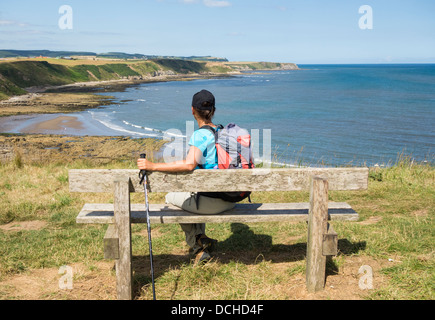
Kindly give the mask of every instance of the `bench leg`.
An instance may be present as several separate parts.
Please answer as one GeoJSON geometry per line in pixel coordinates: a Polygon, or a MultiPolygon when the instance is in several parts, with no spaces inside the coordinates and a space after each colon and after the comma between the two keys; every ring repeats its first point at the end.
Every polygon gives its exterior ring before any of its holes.
{"type": "Polygon", "coordinates": [[[325,281],[326,257],[323,253],[323,244],[324,236],[327,232],[328,208],[328,180],[318,177],[313,177],[311,182],[310,191],[310,204],[308,222],[307,258],[306,263],[306,284],[308,292],[315,292],[323,289],[325,281]]]}
{"type": "Polygon", "coordinates": [[[131,261],[132,251],[131,246],[130,201],[130,197],[129,186],[130,180],[128,177],[114,181],[114,210],[115,224],[119,239],[119,259],[116,260],[117,296],[119,300],[132,300],[132,268],[131,261]]]}
{"type": "Polygon", "coordinates": [[[115,224],[109,224],[108,228],[104,237],[103,243],[104,245],[104,258],[107,259],[119,259],[119,239],[118,232],[115,224]]]}

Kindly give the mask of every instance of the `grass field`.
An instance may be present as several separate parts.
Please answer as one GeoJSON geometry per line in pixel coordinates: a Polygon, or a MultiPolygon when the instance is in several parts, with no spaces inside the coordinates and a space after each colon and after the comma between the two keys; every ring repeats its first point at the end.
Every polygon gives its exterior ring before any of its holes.
{"type": "MultiPolygon", "coordinates": [[[[154,262],[156,273],[156,290],[158,299],[394,299],[434,299],[435,272],[434,247],[435,169],[427,164],[417,164],[402,156],[393,167],[370,169],[368,190],[355,192],[330,192],[330,201],[347,201],[360,215],[360,222],[333,222],[334,228],[339,236],[339,254],[328,262],[325,291],[309,294],[305,288],[306,223],[208,224],[207,229],[208,236],[219,240],[217,253],[212,261],[202,266],[195,266],[191,263],[179,225],[152,225],[154,262]],[[359,268],[365,265],[373,270],[373,289],[361,289],[359,268]]],[[[0,299],[116,299],[114,262],[104,260],[102,241],[107,225],[77,225],[74,219],[85,202],[111,202],[111,194],[81,194],[68,192],[68,170],[75,168],[135,168],[134,159],[115,160],[101,164],[92,159],[63,161],[29,161],[18,155],[0,166],[0,299]],[[73,289],[59,289],[59,268],[64,265],[72,266],[73,274],[73,289]]],[[[150,280],[146,225],[132,225],[134,285],[135,299],[152,299],[150,280]]],[[[253,193],[252,202],[293,202],[308,201],[308,192],[275,192],[271,193],[253,193]]],[[[150,202],[163,203],[164,194],[151,194],[150,202]]],[[[132,194],[132,203],[143,203],[143,194],[132,194]]]]}
{"type": "Polygon", "coordinates": [[[152,77],[156,71],[160,71],[173,70],[178,73],[187,74],[207,71],[205,68],[205,63],[200,63],[191,61],[162,59],[154,61],[134,60],[89,60],[85,59],[75,60],[70,60],[47,58],[36,58],[32,59],[3,60],[0,64],[0,99],[6,99],[12,96],[26,93],[26,88],[33,87],[40,87],[57,86],[82,82],[115,80],[126,79],[130,77],[142,78],[152,77]]]}
{"type": "Polygon", "coordinates": [[[114,64],[124,63],[128,64],[137,63],[139,60],[113,59],[73,59],[61,59],[45,57],[41,58],[36,56],[35,58],[11,58],[0,60],[0,63],[6,63],[22,61],[45,61],[51,64],[55,64],[67,66],[86,65],[95,65],[114,64]]]}

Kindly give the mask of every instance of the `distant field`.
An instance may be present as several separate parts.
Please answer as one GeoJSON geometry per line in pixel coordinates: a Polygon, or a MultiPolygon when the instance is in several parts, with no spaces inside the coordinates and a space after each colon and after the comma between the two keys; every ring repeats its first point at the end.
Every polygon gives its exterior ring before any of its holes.
{"type": "Polygon", "coordinates": [[[72,60],[52,58],[10,58],[6,59],[0,59],[0,63],[10,62],[25,61],[45,61],[51,64],[55,64],[68,66],[85,65],[99,65],[119,63],[124,63],[128,64],[133,63],[143,62],[143,60],[135,60],[113,59],[106,59],[96,58],[95,60],[91,59],[78,59],[72,60]]]}
{"type": "MultiPolygon", "coordinates": [[[[14,58],[0,59],[0,63],[10,62],[25,61],[45,61],[51,64],[55,64],[68,66],[85,65],[93,65],[116,64],[122,63],[125,64],[138,64],[153,60],[125,59],[118,59],[96,58],[95,59],[89,58],[88,59],[82,58],[71,60],[66,59],[50,58],[14,58]]],[[[225,61],[226,62],[218,61],[188,60],[164,59],[163,60],[184,61],[195,61],[199,63],[204,63],[209,67],[226,67],[230,68],[240,66],[244,66],[253,67],[253,69],[258,69],[262,68],[266,69],[277,68],[281,67],[283,63],[266,62],[244,61],[231,61],[233,62],[225,61]]],[[[162,60],[162,59],[155,59],[158,60],[162,60]]]]}

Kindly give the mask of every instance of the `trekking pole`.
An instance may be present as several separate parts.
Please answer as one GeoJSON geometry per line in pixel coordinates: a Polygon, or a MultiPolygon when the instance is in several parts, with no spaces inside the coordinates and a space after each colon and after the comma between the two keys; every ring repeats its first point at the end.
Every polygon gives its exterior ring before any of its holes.
{"type": "MultiPolygon", "coordinates": [[[[147,184],[146,174],[146,170],[140,170],[139,175],[140,180],[140,184],[142,184],[143,182],[144,188],[145,197],[146,213],[147,228],[148,238],[149,247],[150,261],[151,270],[152,284],[153,296],[153,300],[156,300],[155,289],[154,277],[153,258],[152,250],[151,231],[149,213],[149,205],[147,188],[146,184],[147,184]]],[[[140,154],[140,158],[146,158],[146,154],[142,153],[144,154],[140,154]]]]}

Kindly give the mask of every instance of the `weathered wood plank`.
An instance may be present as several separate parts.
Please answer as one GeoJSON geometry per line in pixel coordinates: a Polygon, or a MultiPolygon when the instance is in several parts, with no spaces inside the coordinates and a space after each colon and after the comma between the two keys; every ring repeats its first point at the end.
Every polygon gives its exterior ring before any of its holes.
{"type": "Polygon", "coordinates": [[[306,284],[308,292],[315,292],[323,289],[325,281],[326,255],[325,257],[322,252],[323,242],[323,235],[327,233],[328,207],[328,181],[319,177],[314,177],[311,182],[310,199],[310,205],[308,225],[307,253],[306,264],[306,284]]]}
{"type": "Polygon", "coordinates": [[[119,259],[119,238],[117,230],[115,225],[114,224],[110,224],[107,229],[103,240],[104,248],[104,258],[107,259],[119,259]]]}
{"type": "MultiPolygon", "coordinates": [[[[238,222],[242,223],[247,222],[271,222],[294,221],[308,221],[309,203],[268,203],[262,204],[252,203],[245,203],[241,204],[236,204],[235,208],[224,213],[215,215],[202,215],[189,213],[169,204],[150,204],[150,224],[169,223],[215,223],[238,222]]],[[[114,223],[113,204],[85,204],[83,208],[76,219],[76,223],[82,223],[109,224],[114,223]]],[[[328,212],[331,220],[336,221],[357,221],[359,217],[349,204],[340,202],[330,202],[328,205],[328,212]]],[[[145,204],[131,204],[131,223],[146,223],[145,204]]]]}
{"type": "Polygon", "coordinates": [[[114,186],[114,217],[119,239],[119,259],[116,260],[117,294],[119,300],[132,300],[132,272],[131,257],[132,253],[131,244],[130,206],[129,177],[123,177],[115,181],[114,186]]]}
{"type": "MultiPolygon", "coordinates": [[[[319,176],[328,180],[330,190],[360,190],[367,189],[368,181],[368,168],[286,168],[284,169],[258,169],[236,170],[196,170],[190,173],[168,173],[156,172],[148,173],[149,189],[152,192],[194,192],[201,191],[205,192],[222,191],[286,191],[309,190],[311,176],[319,176]]],[[[131,177],[130,192],[143,192],[143,186],[139,185],[138,170],[130,169],[71,169],[69,173],[70,192],[113,192],[113,181],[120,177],[131,177]]]]}
{"type": "Polygon", "coordinates": [[[338,235],[330,224],[328,222],[327,226],[327,230],[326,234],[323,235],[322,252],[323,256],[336,256],[338,252],[338,235]]]}

